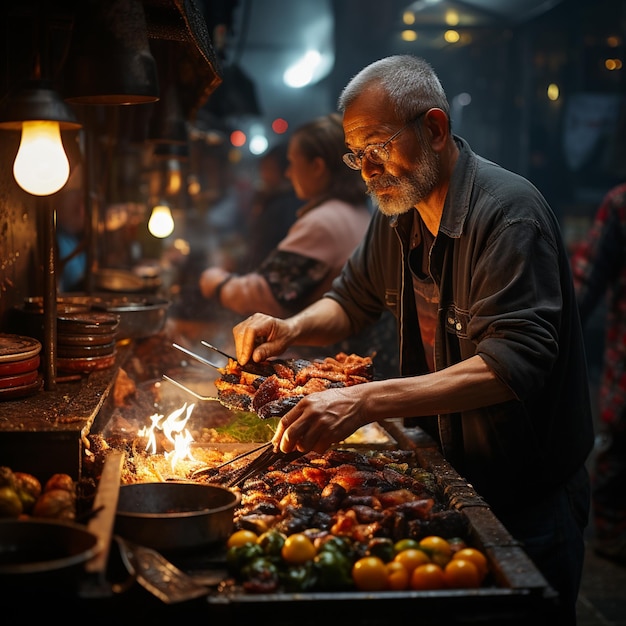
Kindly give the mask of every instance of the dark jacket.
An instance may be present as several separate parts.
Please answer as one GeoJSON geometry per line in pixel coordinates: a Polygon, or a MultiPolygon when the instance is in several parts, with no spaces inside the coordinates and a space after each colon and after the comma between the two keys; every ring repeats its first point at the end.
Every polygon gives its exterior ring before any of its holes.
{"type": "MultiPolygon", "coordinates": [[[[439,436],[443,454],[492,506],[507,509],[522,500],[561,484],[585,463],[594,441],[584,346],[568,258],[557,220],[538,190],[529,181],[474,154],[464,140],[454,137],[461,152],[451,180],[438,235],[432,250],[430,272],[439,287],[440,301],[435,342],[435,363],[437,371],[478,353],[515,395],[516,400],[457,415],[439,416],[439,436]]],[[[365,238],[327,294],[343,305],[357,331],[376,317],[383,306],[389,308],[398,320],[402,376],[427,373],[407,258],[413,215],[411,211],[391,220],[377,212],[365,238]]]]}

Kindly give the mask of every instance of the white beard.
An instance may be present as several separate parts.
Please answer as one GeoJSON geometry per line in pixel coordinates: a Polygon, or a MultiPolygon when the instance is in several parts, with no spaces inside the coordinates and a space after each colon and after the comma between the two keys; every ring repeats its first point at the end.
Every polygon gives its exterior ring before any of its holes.
{"type": "Polygon", "coordinates": [[[440,173],[439,168],[440,158],[439,154],[433,151],[428,147],[424,147],[422,154],[422,160],[416,164],[416,169],[403,177],[396,177],[389,174],[383,174],[367,183],[367,190],[380,211],[387,216],[399,215],[407,212],[430,194],[440,181],[440,173]],[[393,193],[379,195],[378,191],[391,189],[393,193]]]}

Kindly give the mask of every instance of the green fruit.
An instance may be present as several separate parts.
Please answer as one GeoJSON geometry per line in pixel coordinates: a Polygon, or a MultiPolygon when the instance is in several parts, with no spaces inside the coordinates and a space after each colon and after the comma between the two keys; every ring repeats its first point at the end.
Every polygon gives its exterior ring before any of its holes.
{"type": "Polygon", "coordinates": [[[266,555],[274,557],[279,557],[281,554],[282,548],[285,542],[286,536],[279,531],[273,529],[272,528],[259,536],[257,542],[262,548],[266,555]]]}
{"type": "Polygon", "coordinates": [[[285,569],[279,570],[279,574],[280,580],[286,591],[291,592],[295,592],[306,591],[314,588],[317,582],[316,573],[312,560],[305,563],[296,565],[291,565],[285,569]]]}
{"type": "Polygon", "coordinates": [[[240,546],[233,546],[227,550],[226,558],[227,568],[230,574],[237,576],[245,566],[253,560],[265,556],[261,546],[255,543],[247,543],[240,546]]]}
{"type": "Polygon", "coordinates": [[[377,537],[372,539],[368,542],[366,556],[377,556],[386,563],[392,560],[395,554],[393,541],[391,539],[382,537],[377,537]]]}
{"type": "Polygon", "coordinates": [[[0,488],[0,518],[17,518],[23,512],[23,506],[18,494],[10,487],[4,486],[0,488]]]}
{"type": "Polygon", "coordinates": [[[394,550],[396,554],[403,551],[407,549],[419,548],[419,543],[416,539],[410,538],[404,538],[397,541],[394,545],[394,550]]]}
{"type": "Polygon", "coordinates": [[[338,590],[350,588],[353,582],[351,574],[352,562],[343,554],[338,551],[328,550],[318,552],[314,560],[314,565],[317,572],[318,582],[322,588],[332,590],[338,590]]]}

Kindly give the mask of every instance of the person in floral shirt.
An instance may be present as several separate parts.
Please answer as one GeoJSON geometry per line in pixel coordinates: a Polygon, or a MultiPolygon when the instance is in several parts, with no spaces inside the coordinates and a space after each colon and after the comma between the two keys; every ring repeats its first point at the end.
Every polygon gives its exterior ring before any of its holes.
{"type": "Polygon", "coordinates": [[[585,324],[602,300],[606,299],[606,326],[604,351],[598,401],[600,437],[592,477],[592,513],[595,529],[594,546],[596,553],[626,565],[626,432],[626,182],[610,190],[600,204],[587,237],[572,251],[572,269],[582,323],[585,324]]]}

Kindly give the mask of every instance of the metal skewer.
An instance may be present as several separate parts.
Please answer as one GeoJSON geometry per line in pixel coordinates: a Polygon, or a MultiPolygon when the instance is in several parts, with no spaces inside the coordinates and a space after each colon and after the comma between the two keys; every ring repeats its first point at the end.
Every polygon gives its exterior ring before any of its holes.
{"type": "Polygon", "coordinates": [[[208,401],[216,401],[220,402],[219,398],[210,396],[204,396],[197,393],[183,384],[164,374],[162,374],[162,378],[167,381],[171,383],[190,394],[199,400],[208,401]]]}
{"type": "Polygon", "coordinates": [[[220,354],[225,357],[234,361],[237,362],[237,358],[224,352],[218,348],[211,344],[203,340],[201,340],[201,344],[210,349],[220,354]]]}
{"type": "Polygon", "coordinates": [[[222,368],[201,356],[179,345],[180,344],[173,343],[172,346],[198,361],[213,368],[221,371],[222,368]]]}

